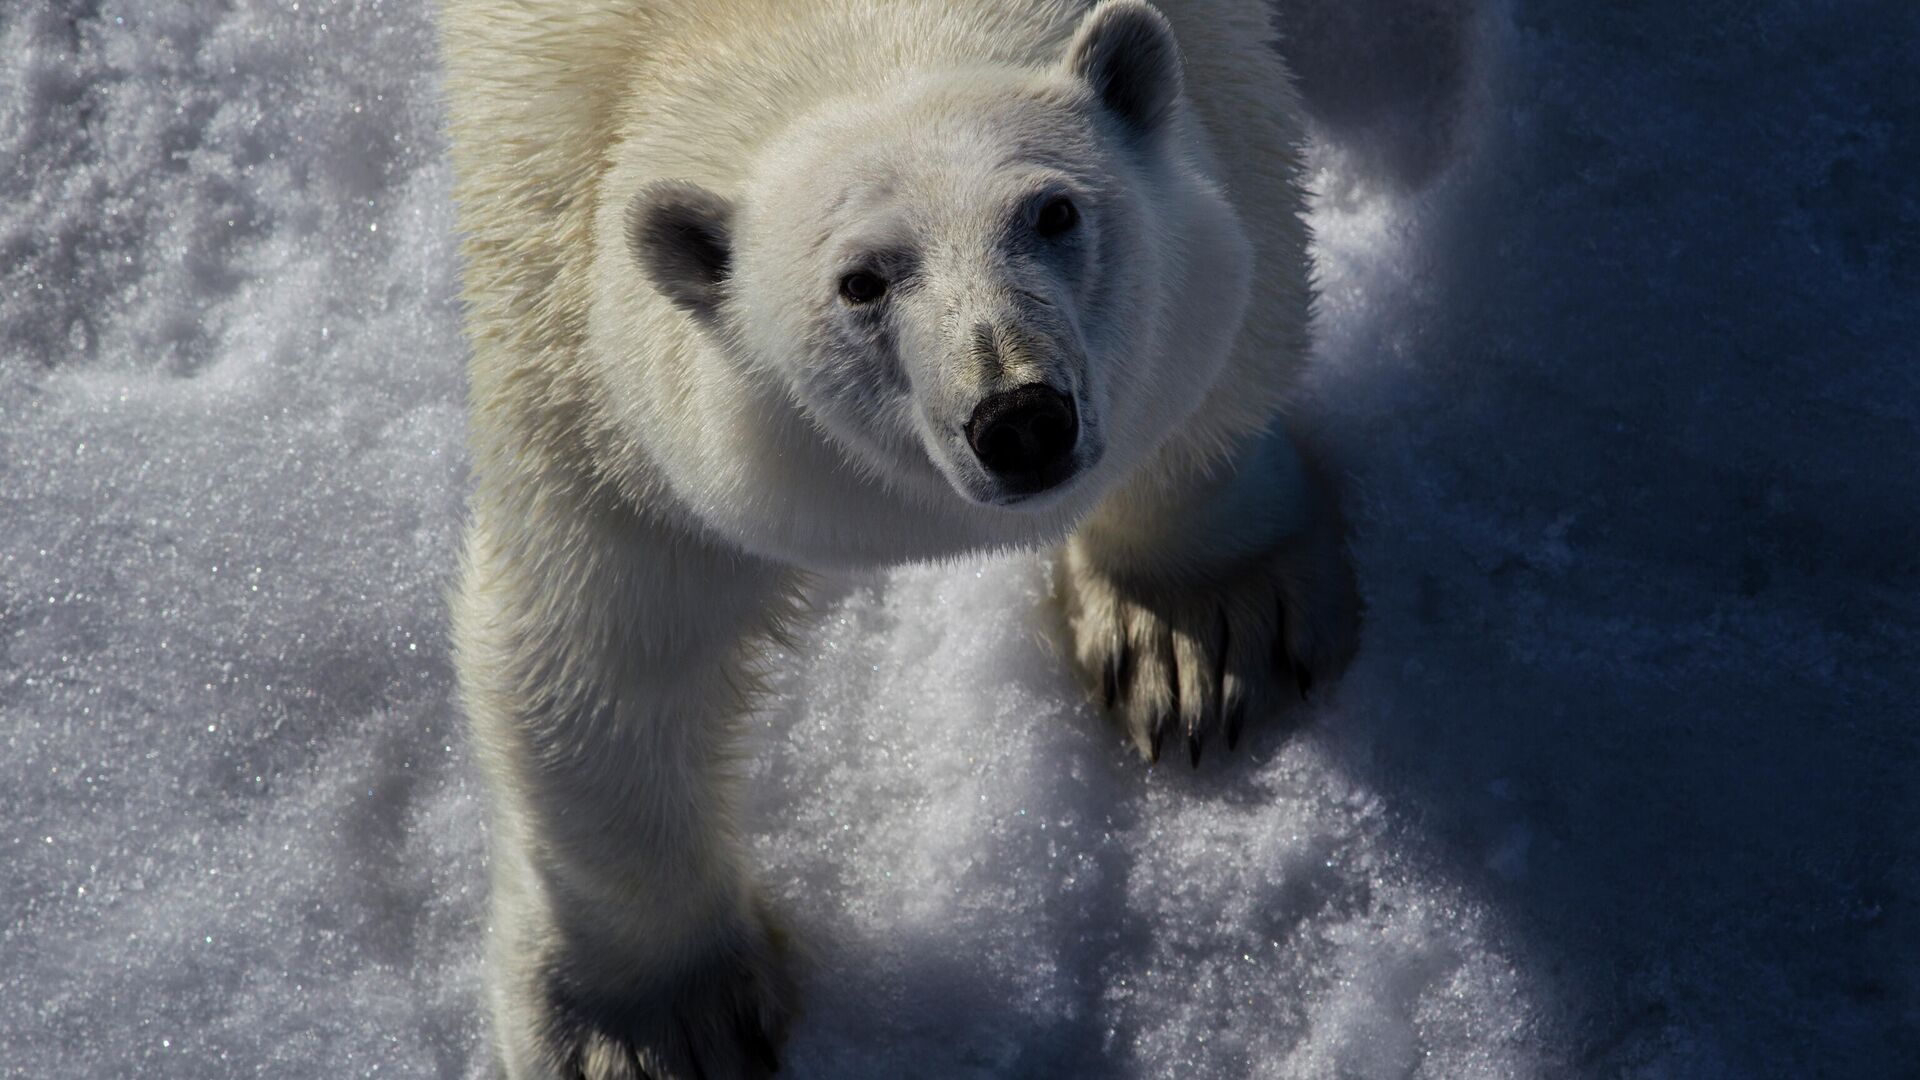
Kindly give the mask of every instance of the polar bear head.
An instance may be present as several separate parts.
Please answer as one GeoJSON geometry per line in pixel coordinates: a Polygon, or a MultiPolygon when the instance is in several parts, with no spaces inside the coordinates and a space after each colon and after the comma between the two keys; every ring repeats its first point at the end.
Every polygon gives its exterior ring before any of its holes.
{"type": "Polygon", "coordinates": [[[779,385],[846,459],[890,489],[927,491],[995,512],[1069,514],[1084,508],[1191,416],[1223,365],[1245,309],[1253,258],[1239,221],[1209,170],[1208,151],[1187,110],[1179,50],[1166,19],[1144,2],[1115,0],[1090,11],[1053,64],[917,72],[812,109],[765,143],[731,197],[681,181],[652,182],[633,195],[625,214],[627,248],[653,285],[739,363],[779,385]]]}

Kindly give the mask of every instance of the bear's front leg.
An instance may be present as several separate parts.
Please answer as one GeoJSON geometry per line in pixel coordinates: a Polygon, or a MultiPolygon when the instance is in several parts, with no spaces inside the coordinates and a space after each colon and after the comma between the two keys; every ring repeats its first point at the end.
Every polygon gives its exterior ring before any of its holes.
{"type": "Polygon", "coordinates": [[[543,505],[540,514],[475,514],[456,627],[462,689],[491,797],[493,893],[489,985],[496,1047],[509,1080],[730,1080],[765,1077],[777,1069],[776,1048],[793,1009],[779,941],[757,904],[735,832],[731,743],[751,677],[744,662],[783,611],[790,584],[777,568],[622,522],[564,519],[543,505]],[[512,516],[512,529],[489,528],[489,520],[512,516]]]}
{"type": "Polygon", "coordinates": [[[1246,718],[1276,711],[1287,697],[1304,695],[1341,673],[1356,647],[1360,606],[1336,497],[1325,477],[1308,467],[1290,438],[1277,428],[1243,448],[1232,462],[1198,474],[1165,460],[1150,465],[1103,503],[1060,552],[1058,579],[1080,675],[1145,758],[1157,762],[1168,733],[1184,737],[1190,760],[1197,766],[1205,741],[1217,731],[1234,747],[1246,718]]]}

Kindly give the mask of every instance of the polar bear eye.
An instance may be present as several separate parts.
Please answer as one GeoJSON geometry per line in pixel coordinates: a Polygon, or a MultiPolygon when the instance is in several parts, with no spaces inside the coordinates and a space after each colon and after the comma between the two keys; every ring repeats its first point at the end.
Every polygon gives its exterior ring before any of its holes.
{"type": "Polygon", "coordinates": [[[866,304],[878,299],[886,292],[887,282],[874,274],[862,271],[858,271],[847,275],[840,282],[840,294],[849,302],[855,304],[866,304]]]}
{"type": "Polygon", "coordinates": [[[1063,233],[1075,225],[1078,217],[1077,210],[1070,199],[1062,196],[1051,200],[1041,208],[1035,220],[1034,228],[1041,236],[1050,237],[1063,233]]]}

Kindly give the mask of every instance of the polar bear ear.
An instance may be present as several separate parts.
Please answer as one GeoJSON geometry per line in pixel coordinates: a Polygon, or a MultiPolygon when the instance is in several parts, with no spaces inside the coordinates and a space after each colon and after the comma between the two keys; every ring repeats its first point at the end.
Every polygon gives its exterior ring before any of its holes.
{"type": "Polygon", "coordinates": [[[1065,57],[1068,71],[1089,83],[1104,105],[1142,134],[1156,131],[1168,117],[1183,85],[1182,65],[1172,27],[1155,8],[1141,0],[1106,0],[1083,17],[1065,57]]]}
{"type": "Polygon", "coordinates": [[[665,181],[648,185],[635,194],[625,210],[627,247],[654,285],[676,305],[703,319],[713,319],[724,297],[724,289],[731,272],[731,239],[732,205],[722,197],[693,183],[665,181]]]}

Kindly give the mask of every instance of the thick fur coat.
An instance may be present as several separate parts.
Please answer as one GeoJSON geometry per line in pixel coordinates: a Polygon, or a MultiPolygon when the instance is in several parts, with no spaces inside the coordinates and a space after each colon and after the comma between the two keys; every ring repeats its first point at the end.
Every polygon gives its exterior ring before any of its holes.
{"type": "Polygon", "coordinates": [[[754,694],[756,658],[769,638],[801,636],[796,584],[804,571],[1059,544],[1058,581],[1076,667],[1126,735],[1152,760],[1171,732],[1192,755],[1344,665],[1358,612],[1333,501],[1287,437],[1282,420],[1307,352],[1311,285],[1299,174],[1300,110],[1262,4],[1207,0],[1091,5],[1058,0],[445,0],[441,16],[468,309],[475,488],[455,625],[461,687],[492,794],[494,901],[492,1003],[499,1056],[508,1077],[765,1076],[795,1005],[783,945],[757,901],[734,833],[730,734],[754,694]]]}

